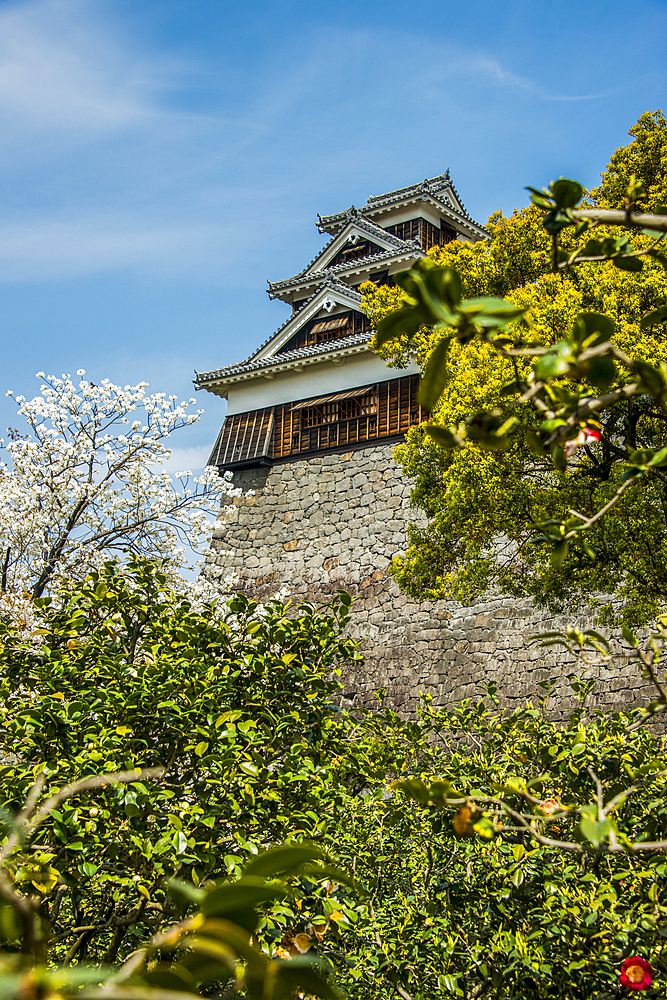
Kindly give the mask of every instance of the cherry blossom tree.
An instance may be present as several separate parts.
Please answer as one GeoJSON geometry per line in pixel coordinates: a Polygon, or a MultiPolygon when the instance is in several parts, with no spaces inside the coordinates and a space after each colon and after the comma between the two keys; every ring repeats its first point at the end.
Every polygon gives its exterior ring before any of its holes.
{"type": "Polygon", "coordinates": [[[210,467],[199,478],[184,470],[172,476],[162,466],[171,453],[166,443],[172,432],[197,422],[203,410],[188,411],[195,401],[177,403],[177,397],[146,393],[147,383],[122,388],[105,379],[99,386],[85,379],[85,371],[77,371],[78,384],[67,375],[60,378],[39,373],[42,394],[30,400],[15,396],[19,414],[28,424],[27,434],[11,428],[5,449],[10,461],[0,464],[0,591],[8,595],[29,592],[34,599],[57,589],[63,578],[81,578],[90,568],[112,558],[140,554],[157,560],[175,573],[187,564],[187,554],[201,552],[212,528],[211,515],[217,514],[222,500],[235,494],[229,480],[210,467]]]}

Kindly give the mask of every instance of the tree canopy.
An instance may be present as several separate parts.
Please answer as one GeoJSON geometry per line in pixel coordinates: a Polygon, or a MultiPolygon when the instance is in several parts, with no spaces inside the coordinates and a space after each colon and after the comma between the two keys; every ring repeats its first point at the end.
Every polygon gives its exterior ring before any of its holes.
{"type": "MultiPolygon", "coordinates": [[[[468,434],[462,448],[444,448],[421,427],[413,428],[395,454],[405,473],[414,479],[413,502],[427,514],[427,527],[410,529],[408,551],[394,562],[393,571],[401,586],[416,597],[452,597],[465,601],[495,585],[512,595],[531,595],[537,603],[559,610],[591,600],[601,603],[603,621],[613,601],[622,596],[626,621],[645,621],[655,615],[667,595],[667,498],[664,471],[653,467],[635,490],[628,490],[611,514],[590,528],[588,550],[573,545],[556,572],[548,548],[532,546],[536,525],[564,519],[572,509],[588,518],[614,497],[630,457],[636,451],[659,448],[666,443],[665,415],[649,394],[638,394],[607,413],[598,444],[592,434],[579,446],[569,445],[566,464],[556,469],[550,455],[539,454],[524,431],[516,434],[509,449],[489,450],[468,434]]],[[[578,314],[605,315],[612,324],[614,344],[627,355],[656,367],[667,362],[666,316],[659,310],[665,301],[665,261],[647,255],[640,270],[616,248],[616,260],[588,260],[573,267],[552,267],[552,236],[543,226],[544,209],[534,203],[506,218],[496,212],[487,223],[490,239],[473,244],[455,241],[429,255],[434,263],[457,270],[463,298],[502,297],[522,311],[511,329],[536,343],[552,346],[568,336],[578,314]],[[648,313],[655,315],[651,323],[641,322],[648,313]]],[[[460,337],[447,344],[447,383],[433,411],[433,421],[444,427],[458,427],[472,414],[501,407],[530,373],[531,357],[504,355],[480,337],[460,337]]],[[[614,153],[599,187],[589,192],[585,207],[622,209],[631,178],[638,193],[632,209],[659,211],[667,204],[667,123],[661,112],[648,112],[631,129],[632,142],[614,153]]],[[[389,360],[404,364],[409,351],[424,364],[447,339],[446,329],[424,324],[410,337],[403,335],[385,342],[380,351],[389,360]]],[[[364,286],[366,308],[376,325],[405,299],[404,289],[372,286],[364,286]]],[[[570,227],[559,232],[559,251],[564,259],[576,252],[582,242],[570,227]]],[[[654,237],[637,231],[633,236],[634,252],[651,247],[654,237]]],[[[597,241],[614,238],[609,227],[596,230],[597,241]]]]}
{"type": "Polygon", "coordinates": [[[642,727],[645,712],[606,715],[585,709],[589,685],[576,683],[580,703],[566,726],[549,721],[540,702],[502,714],[489,687],[485,699],[436,709],[427,700],[416,719],[404,720],[380,704],[374,713],[341,711],[336,669],[361,661],[345,631],[350,601],[343,593],[330,606],[259,604],[237,596],[221,607],[196,606],[170,590],[159,568],[138,560],[124,568],[109,564],[68,588],[59,604],[41,602],[41,627],[29,637],[11,622],[2,627],[0,659],[0,798],[5,837],[0,846],[0,986],[10,998],[25,998],[20,931],[7,899],[28,900],[39,922],[25,961],[37,955],[54,998],[111,977],[106,995],[145,1000],[170,1000],[170,991],[210,994],[235,973],[242,995],[254,996],[261,977],[265,996],[278,999],[302,977],[308,993],[335,1000],[327,984],[308,978],[307,959],[358,1000],[421,1000],[436,995],[602,999],[615,986],[623,961],[639,952],[662,977],[667,904],[663,898],[667,828],[662,740],[642,727]],[[293,846],[293,869],[262,868],[264,852],[283,841],[293,846]],[[245,938],[218,923],[202,925],[201,920],[231,920],[245,927],[245,938]]]}

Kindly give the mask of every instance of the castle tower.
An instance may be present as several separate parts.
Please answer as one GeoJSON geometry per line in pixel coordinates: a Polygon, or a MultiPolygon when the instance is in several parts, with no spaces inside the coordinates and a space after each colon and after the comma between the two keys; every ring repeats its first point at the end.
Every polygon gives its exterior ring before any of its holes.
{"type": "Polygon", "coordinates": [[[396,272],[406,269],[433,246],[441,246],[453,239],[479,240],[486,232],[467,215],[447,174],[408,188],[371,198],[366,206],[319,218],[319,230],[333,237],[307,267],[295,276],[269,284],[268,294],[291,305],[293,314],[249,359],[216,371],[197,374],[195,385],[228,399],[228,413],[209,463],[225,470],[249,469],[370,443],[397,441],[421,416],[416,396],[417,368],[413,365],[393,375],[368,346],[372,334],[367,317],[361,313],[359,287],[362,282],[391,283],[396,272]]]}
{"type": "MultiPolygon", "coordinates": [[[[489,235],[467,214],[448,173],[368,200],[364,206],[319,218],[318,230],[332,237],[312,262],[294,277],[269,283],[268,294],[291,305],[293,314],[246,360],[195,376],[195,385],[228,400],[228,412],[208,463],[232,474],[242,492],[231,518],[217,524],[204,573],[215,582],[232,573],[240,579],[239,589],[264,600],[285,587],[297,598],[321,599],[343,587],[355,596],[351,632],[364,638],[365,674],[344,679],[349,696],[362,702],[384,687],[394,708],[409,712],[422,691],[432,694],[437,704],[475,694],[478,681],[495,681],[509,702],[534,694],[538,682],[546,679],[555,655],[526,647],[525,638],[537,631],[563,627],[564,623],[535,611],[530,602],[489,597],[469,608],[450,602],[417,602],[401,593],[387,571],[393,557],[406,548],[408,524],[421,516],[410,505],[410,487],[393,460],[393,451],[410,427],[423,419],[417,397],[419,375],[415,364],[400,370],[388,368],[370,348],[371,325],[360,309],[362,282],[388,283],[427,251],[455,239],[475,242],[489,235]]],[[[628,686],[628,678],[616,673],[605,678],[607,701],[617,701],[617,691],[628,686]]],[[[554,700],[564,707],[568,699],[561,690],[554,700]]]]}

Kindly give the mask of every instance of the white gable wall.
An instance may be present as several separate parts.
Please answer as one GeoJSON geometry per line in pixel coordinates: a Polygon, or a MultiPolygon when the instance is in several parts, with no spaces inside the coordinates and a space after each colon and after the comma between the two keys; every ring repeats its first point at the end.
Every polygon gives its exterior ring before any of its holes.
{"type": "Polygon", "coordinates": [[[375,224],[385,229],[389,226],[394,225],[420,217],[424,218],[439,228],[442,216],[438,210],[433,205],[423,202],[417,202],[397,210],[388,209],[376,215],[374,211],[372,220],[375,224]]]}

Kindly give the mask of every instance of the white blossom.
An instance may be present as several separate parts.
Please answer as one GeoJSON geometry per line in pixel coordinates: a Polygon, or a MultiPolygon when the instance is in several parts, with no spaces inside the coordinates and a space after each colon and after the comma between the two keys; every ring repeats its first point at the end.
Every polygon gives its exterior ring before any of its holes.
{"type": "Polygon", "coordinates": [[[183,472],[172,478],[160,465],[171,455],[164,442],[176,430],[198,421],[202,410],[188,414],[188,403],[175,404],[178,397],[146,393],[147,383],[122,388],[105,379],[99,386],[84,379],[85,372],[79,369],[77,385],[66,374],[61,378],[41,374],[41,395],[31,400],[15,396],[19,414],[28,424],[28,434],[12,430],[5,449],[11,461],[0,464],[0,593],[10,595],[31,594],[34,599],[47,591],[54,593],[65,578],[78,578],[110,558],[139,554],[160,560],[179,588],[183,585],[177,571],[186,565],[189,552],[201,553],[212,531],[212,515],[219,514],[221,501],[238,495],[227,476],[221,477],[213,467],[197,478],[183,472]],[[119,433],[128,426],[128,415],[132,416],[131,433],[119,433]]]}

